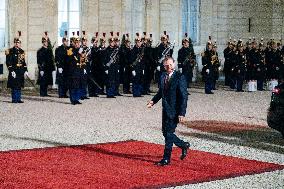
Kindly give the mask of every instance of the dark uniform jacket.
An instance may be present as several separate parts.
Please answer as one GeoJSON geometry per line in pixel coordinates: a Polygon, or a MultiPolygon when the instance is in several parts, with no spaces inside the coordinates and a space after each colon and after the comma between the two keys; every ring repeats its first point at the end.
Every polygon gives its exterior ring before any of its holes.
{"type": "Polygon", "coordinates": [[[14,47],[9,49],[5,51],[6,57],[6,64],[9,71],[7,86],[7,88],[18,89],[24,87],[24,74],[27,70],[27,66],[25,60],[25,55],[24,51],[20,48],[18,49],[14,47]],[[16,78],[12,77],[12,74],[13,70],[16,74],[16,78]]]}
{"type": "Polygon", "coordinates": [[[182,71],[183,73],[186,72],[190,74],[192,74],[192,71],[194,67],[194,64],[193,64],[196,58],[193,48],[189,48],[182,47],[178,52],[178,59],[177,57],[178,63],[178,68],[182,68],[182,71]]]}
{"type": "Polygon", "coordinates": [[[114,47],[115,48],[108,47],[105,49],[104,56],[104,69],[107,70],[108,70],[108,74],[106,75],[107,81],[107,85],[116,85],[119,80],[119,72],[118,74],[119,66],[119,59],[118,55],[119,53],[119,49],[114,47]],[[111,55],[113,59],[113,61],[111,61],[111,60],[111,55]]]}
{"type": "Polygon", "coordinates": [[[37,83],[40,84],[51,85],[53,84],[52,73],[55,69],[52,50],[48,48],[42,47],[37,52],[37,61],[39,73],[38,75],[38,79],[37,83]],[[42,71],[44,72],[43,76],[40,75],[40,71],[42,71]]]}
{"type": "Polygon", "coordinates": [[[68,47],[65,47],[64,45],[60,45],[62,46],[57,47],[55,51],[55,62],[57,67],[57,71],[56,82],[58,84],[63,85],[67,77],[68,71],[68,66],[66,61],[67,55],[67,53],[68,47]],[[58,68],[62,68],[63,70],[64,71],[60,74],[58,71],[58,68]]]}
{"type": "Polygon", "coordinates": [[[82,61],[79,53],[79,49],[69,48],[67,51],[67,62],[68,70],[69,72],[67,73],[68,83],[68,87],[71,89],[78,89],[83,88],[84,84],[84,82],[82,79],[82,61]]]}
{"type": "Polygon", "coordinates": [[[165,86],[165,79],[167,75],[168,74],[164,72],[161,76],[160,82],[160,87],[157,93],[152,99],[153,102],[156,103],[161,99],[162,99],[163,114],[163,119],[177,119],[179,115],[180,116],[185,116],[186,112],[188,96],[187,89],[187,84],[184,76],[180,73],[175,71],[171,77],[167,86],[165,86]]]}
{"type": "Polygon", "coordinates": [[[202,64],[203,66],[202,71],[202,75],[204,80],[212,80],[214,76],[213,70],[213,66],[211,61],[212,59],[212,57],[214,53],[211,49],[211,51],[207,50],[204,53],[203,57],[202,55],[202,64]],[[209,73],[205,71],[208,70],[209,70],[209,73]]]}

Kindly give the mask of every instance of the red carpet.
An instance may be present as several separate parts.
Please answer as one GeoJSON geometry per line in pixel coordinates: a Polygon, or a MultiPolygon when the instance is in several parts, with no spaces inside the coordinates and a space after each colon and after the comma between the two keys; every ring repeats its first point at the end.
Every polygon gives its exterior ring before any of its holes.
{"type": "Polygon", "coordinates": [[[86,188],[155,188],[203,182],[265,172],[284,169],[284,166],[274,164],[231,157],[199,151],[190,150],[187,158],[183,161],[179,160],[180,149],[174,147],[173,154],[172,165],[165,167],[158,167],[153,164],[156,161],[160,160],[163,150],[163,146],[139,141],[128,141],[124,142],[90,145],[36,149],[4,152],[0,152],[0,188],[86,188]]]}

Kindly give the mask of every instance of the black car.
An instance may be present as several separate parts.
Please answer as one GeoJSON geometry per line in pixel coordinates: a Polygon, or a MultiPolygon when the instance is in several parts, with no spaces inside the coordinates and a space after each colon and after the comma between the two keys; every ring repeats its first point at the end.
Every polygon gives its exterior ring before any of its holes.
{"type": "Polygon", "coordinates": [[[284,139],[284,82],[283,82],[277,86],[273,89],[271,99],[270,106],[268,110],[267,120],[268,126],[280,132],[284,139]]]}

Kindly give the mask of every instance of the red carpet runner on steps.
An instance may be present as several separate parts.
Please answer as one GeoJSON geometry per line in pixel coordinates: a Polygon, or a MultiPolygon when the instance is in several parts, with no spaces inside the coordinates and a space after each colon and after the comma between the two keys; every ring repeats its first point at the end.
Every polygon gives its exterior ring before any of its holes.
{"type": "Polygon", "coordinates": [[[127,141],[123,142],[89,145],[47,148],[4,152],[0,152],[0,188],[84,188],[155,188],[204,182],[240,176],[250,174],[255,174],[275,170],[284,169],[284,166],[268,163],[226,156],[210,153],[200,151],[190,150],[187,157],[184,161],[179,160],[180,149],[174,147],[171,165],[166,167],[158,167],[153,164],[160,159],[163,152],[163,146],[155,144],[138,141],[127,141]]]}

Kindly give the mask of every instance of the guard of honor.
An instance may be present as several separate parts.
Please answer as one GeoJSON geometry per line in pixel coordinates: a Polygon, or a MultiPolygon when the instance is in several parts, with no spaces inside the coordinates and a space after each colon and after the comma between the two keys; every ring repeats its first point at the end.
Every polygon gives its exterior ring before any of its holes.
{"type": "Polygon", "coordinates": [[[249,39],[246,43],[246,48],[244,48],[243,42],[241,39],[232,41],[230,38],[227,48],[224,51],[224,56],[225,60],[224,65],[225,85],[230,86],[231,89],[236,89],[237,92],[244,92],[243,87],[244,80],[248,83],[248,87],[253,84],[255,85],[255,89],[260,91],[264,90],[264,84],[266,80],[269,84],[272,82],[276,82],[284,76],[283,59],[283,46],[281,50],[281,40],[278,44],[272,39],[268,42],[266,48],[262,37],[258,44],[255,38],[253,40],[249,39]]]}
{"type": "MultiPolygon", "coordinates": [[[[106,95],[108,99],[123,95],[119,93],[119,85],[123,84],[123,94],[131,94],[135,97],[151,94],[150,87],[152,81],[159,83],[160,75],[165,71],[162,63],[166,57],[172,57],[175,44],[170,42],[169,36],[165,30],[160,39],[161,41],[154,48],[152,45],[152,34],[143,33],[143,36],[136,32],[135,43],[133,47],[128,33],[122,36],[122,42],[118,33],[110,32],[110,37],[106,40],[106,33],[102,33],[101,38],[97,31],[91,41],[91,46],[88,46],[88,41],[84,30],[82,34],[73,32],[69,42],[67,30],[65,32],[62,41],[62,45],[55,49],[55,58],[53,55],[53,48],[46,31],[42,39],[42,46],[37,52],[38,75],[37,84],[40,85],[40,96],[48,96],[47,91],[48,85],[52,85],[52,72],[56,69],[56,82],[58,85],[58,92],[59,98],[68,98],[67,92],[69,91],[69,97],[72,105],[81,104],[80,100],[89,99],[89,97],[97,97],[100,95],[106,95]],[[132,82],[132,92],[130,85],[132,82]]],[[[242,40],[234,41],[230,39],[228,43],[228,47],[224,50],[224,56],[225,60],[224,65],[225,84],[238,92],[244,92],[243,87],[244,81],[251,82],[257,82],[257,90],[263,90],[265,81],[273,81],[279,79],[280,75],[284,73],[283,62],[284,47],[281,47],[282,43],[277,43],[273,40],[270,40],[265,48],[262,38],[258,45],[255,39],[247,41],[245,49],[242,40]]],[[[24,85],[25,76],[29,80],[25,58],[25,52],[20,48],[21,42],[21,32],[19,32],[19,36],[14,39],[14,47],[6,50],[6,63],[9,71],[8,82],[8,88],[12,88],[12,103],[21,103],[21,89],[24,85]]],[[[202,64],[203,66],[201,74],[205,83],[205,94],[213,94],[212,90],[216,90],[216,82],[219,77],[220,63],[217,51],[217,42],[212,42],[210,36],[205,50],[202,54],[202,64]]],[[[182,42],[182,46],[178,51],[178,69],[181,74],[185,76],[189,88],[192,81],[194,67],[196,64],[196,57],[191,40],[185,32],[182,42]]]]}

